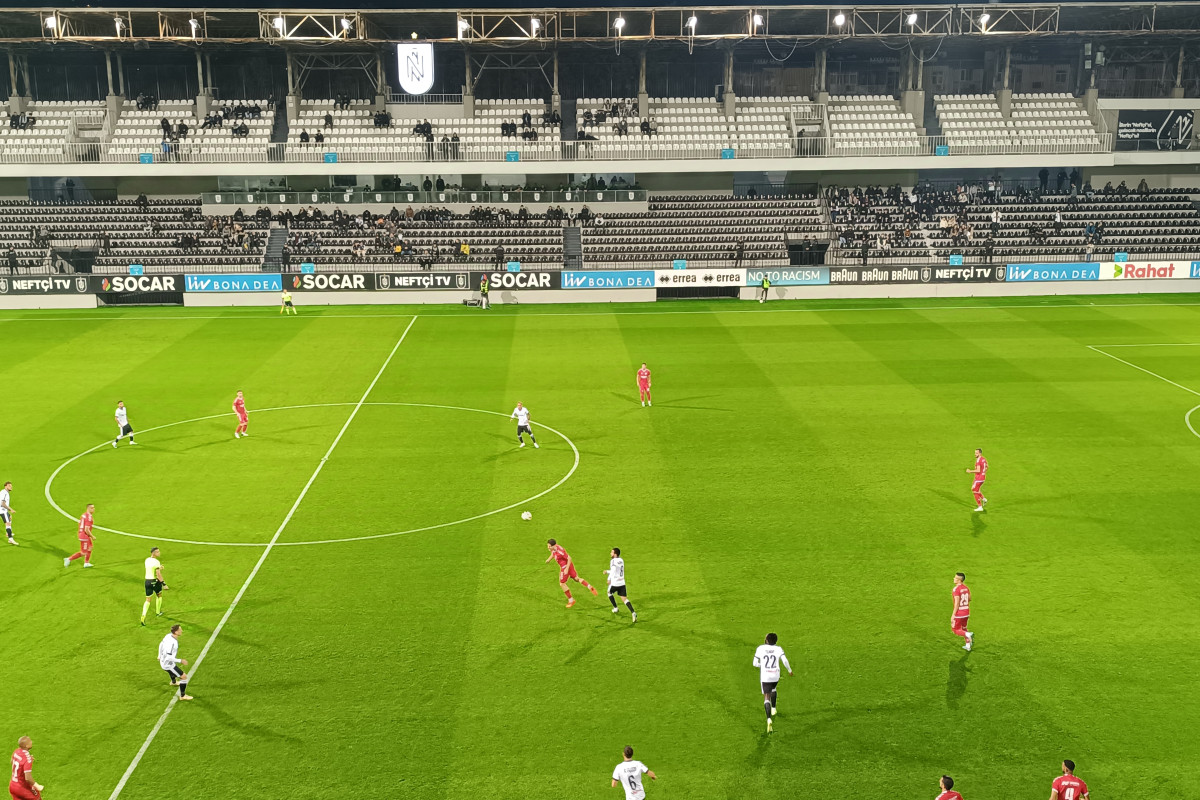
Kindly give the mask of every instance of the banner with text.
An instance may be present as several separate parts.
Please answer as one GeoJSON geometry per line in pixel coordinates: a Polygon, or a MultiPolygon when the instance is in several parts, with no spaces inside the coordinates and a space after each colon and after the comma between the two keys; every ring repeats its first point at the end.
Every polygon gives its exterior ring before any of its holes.
{"type": "Polygon", "coordinates": [[[998,280],[1001,268],[987,265],[961,266],[951,266],[942,265],[920,267],[916,266],[900,267],[831,267],[829,284],[903,284],[926,283],[967,283],[990,282],[998,280]]]}
{"type": "Polygon", "coordinates": [[[764,276],[769,280],[772,286],[828,285],[830,281],[830,270],[825,267],[810,267],[806,268],[791,268],[747,269],[746,285],[757,287],[761,286],[764,276]]]}
{"type": "Polygon", "coordinates": [[[1000,275],[1000,279],[1009,282],[1083,281],[1094,281],[1099,280],[1101,264],[1097,262],[1073,262],[1071,263],[1041,264],[1009,264],[1000,275]]]}
{"type": "Polygon", "coordinates": [[[487,275],[490,290],[495,291],[522,289],[557,289],[561,288],[560,271],[529,272],[509,272],[505,271],[484,273],[474,272],[470,274],[470,288],[476,292],[480,288],[482,276],[487,275]]]}
{"type": "Polygon", "coordinates": [[[1121,109],[1118,113],[1116,137],[1116,150],[1157,149],[1171,150],[1185,147],[1191,138],[1195,111],[1176,109],[1142,110],[1138,109],[1121,109]]]}
{"type": "Polygon", "coordinates": [[[466,290],[469,286],[469,277],[467,273],[461,272],[423,272],[419,273],[375,273],[375,285],[378,290],[385,291],[440,290],[466,290]]]}
{"type": "Polygon", "coordinates": [[[1125,262],[1101,264],[1100,280],[1192,278],[1189,272],[1190,268],[1195,262],[1143,261],[1130,261],[1125,262]]]}
{"type": "Polygon", "coordinates": [[[67,277],[53,276],[23,277],[15,276],[0,278],[0,295],[43,295],[66,294],[82,294],[90,291],[87,277],[67,277]]]}
{"type": "Polygon", "coordinates": [[[647,270],[631,270],[609,271],[595,270],[597,271],[563,271],[561,277],[561,289],[604,289],[655,288],[655,273],[647,270]]]}
{"type": "Polygon", "coordinates": [[[283,286],[281,274],[230,274],[228,275],[186,275],[184,291],[197,293],[220,292],[281,292],[283,286]]]}
{"type": "Polygon", "coordinates": [[[746,285],[746,269],[715,269],[703,268],[697,269],[688,268],[681,270],[657,270],[655,276],[655,288],[708,286],[729,287],[740,287],[746,285]]]}
{"type": "Polygon", "coordinates": [[[97,293],[127,293],[164,292],[182,292],[185,288],[185,275],[150,275],[132,276],[128,275],[100,276],[93,275],[88,278],[90,291],[97,293]]]}

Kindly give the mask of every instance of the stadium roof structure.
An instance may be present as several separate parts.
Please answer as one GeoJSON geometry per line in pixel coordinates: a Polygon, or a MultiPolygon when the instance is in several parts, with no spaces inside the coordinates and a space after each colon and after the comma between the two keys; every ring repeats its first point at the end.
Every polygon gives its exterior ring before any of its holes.
{"type": "Polygon", "coordinates": [[[77,43],[109,47],[171,43],[183,46],[267,44],[302,47],[367,47],[409,40],[465,43],[506,48],[576,42],[591,43],[671,41],[729,43],[751,40],[815,41],[936,39],[945,36],[1000,38],[1064,35],[1085,37],[1194,36],[1200,33],[1200,2],[1146,3],[1075,2],[1061,3],[940,4],[835,6],[831,5],[484,9],[343,9],[199,8],[193,9],[36,7],[0,10],[0,46],[77,43]]]}

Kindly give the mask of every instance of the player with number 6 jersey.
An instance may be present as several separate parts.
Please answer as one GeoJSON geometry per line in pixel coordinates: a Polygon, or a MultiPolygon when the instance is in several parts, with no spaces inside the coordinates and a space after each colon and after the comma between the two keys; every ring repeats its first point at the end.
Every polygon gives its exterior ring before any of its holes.
{"type": "Polygon", "coordinates": [[[616,598],[619,595],[631,614],[631,621],[637,623],[637,614],[627,594],[625,579],[625,564],[619,548],[613,548],[610,552],[610,564],[609,569],[604,571],[608,587],[608,596],[612,605],[612,613],[619,614],[616,598]]]}
{"type": "Polygon", "coordinates": [[[790,665],[782,648],[777,645],[778,636],[774,633],[768,633],[764,644],[757,647],[752,665],[760,669],[760,678],[767,723],[767,734],[773,731],[773,718],[777,712],[777,685],[781,677],[781,665],[786,668],[789,676],[793,674],[790,665]]]}
{"type": "Polygon", "coordinates": [[[644,800],[646,794],[642,782],[642,775],[646,773],[653,781],[657,778],[656,774],[640,761],[633,760],[633,750],[632,746],[626,746],[623,751],[624,759],[614,770],[612,776],[612,788],[621,785],[625,792],[626,800],[644,800]]]}

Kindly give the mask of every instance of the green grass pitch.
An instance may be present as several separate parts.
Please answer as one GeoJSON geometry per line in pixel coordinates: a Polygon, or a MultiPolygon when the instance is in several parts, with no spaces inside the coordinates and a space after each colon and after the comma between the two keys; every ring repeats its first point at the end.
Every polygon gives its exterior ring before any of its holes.
{"type": "Polygon", "coordinates": [[[155,649],[172,622],[184,625],[180,655],[194,661],[274,536],[279,536],[191,682],[196,701],[173,708],[120,798],[447,798],[623,798],[608,779],[625,743],[660,776],[649,798],[925,798],[947,772],[969,800],[1045,798],[1062,757],[1075,759],[1097,798],[1195,798],[1200,692],[1199,440],[1184,417],[1200,398],[1199,296],[1165,297],[498,308],[301,308],[299,318],[279,318],[274,309],[146,309],[2,314],[3,480],[12,480],[17,546],[0,548],[2,743],[30,734],[48,800],[107,799],[170,701],[155,649]],[[603,586],[609,547],[623,548],[638,624],[586,593],[567,611],[543,543],[558,537],[588,580],[603,586]],[[768,631],[777,631],[797,674],[781,682],[775,733],[767,737],[751,654],[768,631]],[[55,511],[43,491],[56,468],[98,444],[58,472],[49,492],[73,516],[94,501],[97,524],[148,538],[97,531],[94,570],[61,564],[75,548],[75,524],[55,511]],[[158,541],[169,584],[164,617],[139,628],[143,558],[158,541]],[[976,650],[967,655],[949,629],[951,576],[960,569],[972,588],[976,650]],[[966,470],[980,445],[990,461],[988,512],[974,515],[966,470]],[[517,450],[508,414],[518,400],[530,407],[542,449],[517,450]],[[126,401],[139,445],[110,448],[116,400],[126,401]],[[252,410],[249,439],[235,441],[229,403],[240,388],[252,410]],[[654,369],[654,408],[636,403],[634,372],[643,359],[654,369]],[[288,514],[344,426],[344,433],[292,516],[288,514]]]}

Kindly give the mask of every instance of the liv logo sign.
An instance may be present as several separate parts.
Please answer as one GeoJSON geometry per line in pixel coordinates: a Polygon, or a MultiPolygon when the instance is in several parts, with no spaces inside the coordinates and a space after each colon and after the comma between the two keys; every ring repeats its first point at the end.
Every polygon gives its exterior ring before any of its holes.
{"type": "Polygon", "coordinates": [[[434,79],[434,70],[433,47],[431,43],[410,42],[397,45],[399,75],[400,83],[405,92],[416,95],[425,94],[432,88],[434,79]]]}

